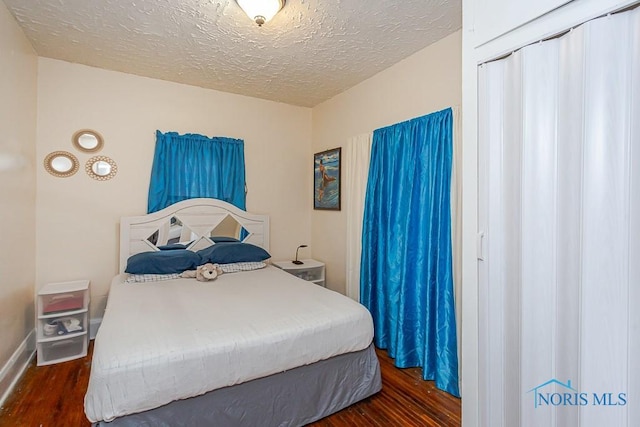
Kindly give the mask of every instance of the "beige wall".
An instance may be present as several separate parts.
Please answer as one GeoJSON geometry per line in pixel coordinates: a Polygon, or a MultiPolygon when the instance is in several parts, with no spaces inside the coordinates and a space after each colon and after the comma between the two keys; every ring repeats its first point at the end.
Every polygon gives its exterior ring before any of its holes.
{"type": "MultiPolygon", "coordinates": [[[[461,30],[420,51],[410,57],[313,109],[313,151],[316,152],[345,145],[348,138],[389,125],[453,106],[461,106],[461,30]]],[[[345,294],[346,257],[346,211],[313,211],[311,247],[313,257],[326,263],[328,287],[345,294]]],[[[343,184],[343,207],[346,195],[343,184]]],[[[347,177],[343,168],[342,179],[347,177]]]]}
{"type": "Polygon", "coordinates": [[[33,305],[35,274],[35,171],[37,58],[31,46],[4,4],[0,2],[0,190],[0,223],[2,227],[3,242],[0,246],[0,371],[11,355],[34,327],[33,305]]]}
{"type": "Polygon", "coordinates": [[[109,71],[45,58],[39,58],[37,163],[53,150],[70,150],[80,159],[81,171],[69,178],[56,178],[37,167],[37,286],[53,281],[87,278],[92,282],[91,317],[101,317],[111,279],[118,270],[118,224],[121,216],[142,214],[146,212],[148,186],[154,148],[156,130],[244,138],[248,190],[247,209],[252,212],[269,214],[271,219],[271,252],[274,260],[290,258],[299,242],[310,240],[310,212],[311,196],[308,190],[312,178],[308,169],[311,152],[311,109],[109,71]],[[84,165],[91,155],[76,152],[71,145],[71,135],[80,128],[91,128],[102,134],[106,145],[100,153],[117,161],[118,171],[114,179],[104,182],[94,181],[84,173],[84,165]]]}

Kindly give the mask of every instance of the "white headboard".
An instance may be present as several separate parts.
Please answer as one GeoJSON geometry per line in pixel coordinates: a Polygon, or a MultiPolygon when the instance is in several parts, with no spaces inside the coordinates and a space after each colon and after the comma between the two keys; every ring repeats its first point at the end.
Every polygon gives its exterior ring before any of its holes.
{"type": "Polygon", "coordinates": [[[120,249],[119,266],[121,274],[125,270],[128,258],[132,255],[143,252],[155,251],[159,250],[148,238],[156,232],[169,228],[172,216],[178,219],[191,230],[191,235],[196,235],[195,242],[188,247],[192,250],[200,250],[213,244],[208,239],[213,229],[218,225],[231,218],[235,219],[249,234],[241,241],[269,250],[269,217],[265,215],[250,214],[226,202],[217,199],[198,198],[181,201],[154,213],[142,216],[122,217],[120,225],[120,249]]]}

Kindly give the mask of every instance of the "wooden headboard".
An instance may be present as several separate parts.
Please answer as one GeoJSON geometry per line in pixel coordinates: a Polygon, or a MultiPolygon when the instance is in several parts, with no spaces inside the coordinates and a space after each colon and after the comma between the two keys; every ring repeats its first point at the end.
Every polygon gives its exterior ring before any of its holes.
{"type": "Polygon", "coordinates": [[[219,230],[218,226],[226,228],[238,224],[245,230],[242,241],[269,250],[269,217],[265,215],[250,214],[226,202],[217,199],[198,198],[181,201],[154,213],[140,216],[122,217],[120,224],[120,248],[119,267],[121,274],[125,270],[128,258],[132,255],[139,253],[159,250],[149,238],[153,235],[161,235],[169,228],[174,217],[189,229],[192,242],[188,249],[196,251],[209,246],[213,243],[209,239],[214,229],[219,230]]]}

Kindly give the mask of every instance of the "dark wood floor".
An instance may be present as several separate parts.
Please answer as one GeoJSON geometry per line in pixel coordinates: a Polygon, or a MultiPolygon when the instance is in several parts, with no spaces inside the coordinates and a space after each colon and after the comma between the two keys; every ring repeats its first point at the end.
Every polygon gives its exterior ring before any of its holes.
{"type": "MultiPolygon", "coordinates": [[[[380,426],[461,426],[461,400],[435,388],[433,382],[421,380],[420,369],[398,369],[393,366],[393,362],[384,351],[377,350],[382,370],[383,390],[379,393],[331,416],[312,424],[313,427],[380,426]]],[[[86,420],[83,410],[83,399],[87,387],[90,369],[91,345],[88,358],[47,366],[37,367],[34,360],[12,394],[0,411],[0,427],[89,427],[90,423],[86,420]]]]}

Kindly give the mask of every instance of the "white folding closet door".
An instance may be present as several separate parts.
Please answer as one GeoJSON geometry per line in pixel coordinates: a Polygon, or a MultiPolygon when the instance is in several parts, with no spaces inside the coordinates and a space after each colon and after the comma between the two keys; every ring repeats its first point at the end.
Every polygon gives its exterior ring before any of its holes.
{"type": "Polygon", "coordinates": [[[640,195],[640,9],[593,20],[559,38],[528,46],[504,59],[479,67],[479,229],[484,235],[479,265],[481,421],[484,426],[640,426],[640,195]]]}

